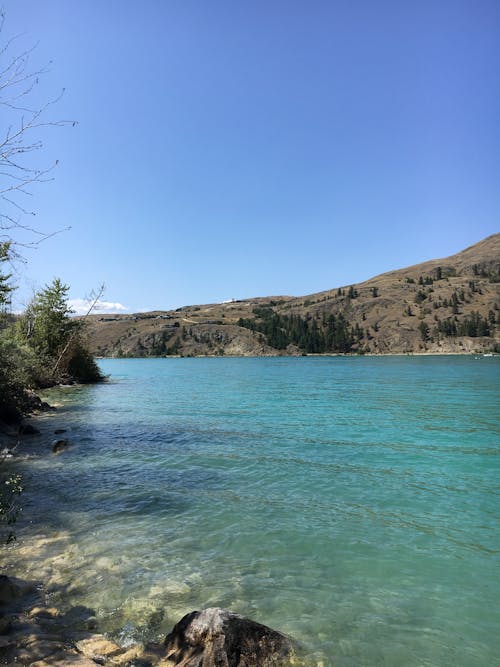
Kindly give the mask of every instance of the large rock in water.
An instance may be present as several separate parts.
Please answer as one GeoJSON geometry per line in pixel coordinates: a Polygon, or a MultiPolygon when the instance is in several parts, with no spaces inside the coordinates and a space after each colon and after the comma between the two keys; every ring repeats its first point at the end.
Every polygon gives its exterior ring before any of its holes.
{"type": "Polygon", "coordinates": [[[200,611],[193,611],[182,618],[174,627],[171,633],[165,639],[167,658],[175,665],[182,667],[273,667],[285,664],[287,659],[292,655],[294,647],[292,641],[284,634],[227,610],[219,608],[211,608],[200,611]]]}

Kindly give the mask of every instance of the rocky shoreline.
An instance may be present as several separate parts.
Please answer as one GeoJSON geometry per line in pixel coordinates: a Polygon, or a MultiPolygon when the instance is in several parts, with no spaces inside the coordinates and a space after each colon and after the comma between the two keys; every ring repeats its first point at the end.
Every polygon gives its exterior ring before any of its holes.
{"type": "Polygon", "coordinates": [[[41,584],[2,575],[0,579],[0,664],[9,666],[26,665],[34,667],[64,667],[71,665],[77,667],[93,667],[97,664],[145,667],[146,664],[157,665],[161,661],[160,647],[135,647],[124,649],[101,634],[90,631],[94,622],[92,610],[76,609],[64,614],[54,607],[46,605],[44,592],[41,584]],[[74,626],[81,626],[78,631],[74,626]]]}
{"type": "Polygon", "coordinates": [[[227,610],[214,608],[191,612],[180,620],[162,643],[151,642],[123,647],[102,634],[92,631],[95,621],[91,609],[75,608],[64,614],[54,607],[45,605],[42,585],[0,574],[0,664],[9,667],[94,667],[98,665],[113,667],[211,667],[224,665],[238,667],[267,667],[296,664],[294,642],[285,635],[227,610]]]}
{"type": "MultiPolygon", "coordinates": [[[[40,580],[27,580],[20,559],[9,570],[9,576],[0,575],[0,664],[9,667],[93,667],[97,665],[120,667],[208,667],[222,665],[230,667],[269,667],[304,663],[298,659],[294,642],[286,635],[226,610],[215,608],[192,612],[180,620],[162,642],[152,642],[121,645],[99,632],[98,623],[92,609],[80,605],[63,611],[52,604],[47,589],[44,573],[40,571],[40,580]]],[[[27,422],[17,428],[3,428],[0,434],[4,457],[59,456],[71,445],[71,438],[52,413],[43,405],[44,416],[38,419],[37,427],[27,422]],[[40,438],[45,442],[41,449],[40,438]]],[[[51,541],[46,537],[41,542],[51,541]]]]}

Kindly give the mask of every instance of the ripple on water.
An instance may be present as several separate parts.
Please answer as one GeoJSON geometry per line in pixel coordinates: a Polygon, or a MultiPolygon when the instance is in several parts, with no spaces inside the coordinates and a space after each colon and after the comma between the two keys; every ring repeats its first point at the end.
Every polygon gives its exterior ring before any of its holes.
{"type": "Polygon", "coordinates": [[[480,667],[493,663],[500,651],[496,629],[500,624],[497,600],[500,593],[498,515],[499,438],[495,404],[499,384],[498,363],[479,367],[462,358],[359,359],[257,359],[105,361],[103,367],[118,379],[106,385],[65,390],[59,395],[66,406],[57,418],[70,428],[71,447],[60,457],[43,456],[21,463],[27,479],[26,508],[10,566],[45,581],[58,606],[82,604],[94,609],[102,628],[125,642],[163,635],[184,613],[203,606],[226,606],[293,635],[303,644],[312,662],[327,665],[427,665],[480,667]]]}

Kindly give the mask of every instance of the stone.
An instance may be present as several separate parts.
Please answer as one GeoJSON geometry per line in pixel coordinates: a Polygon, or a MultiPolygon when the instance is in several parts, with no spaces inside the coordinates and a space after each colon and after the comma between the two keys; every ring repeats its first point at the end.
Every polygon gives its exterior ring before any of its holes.
{"type": "Polygon", "coordinates": [[[165,651],[163,645],[151,642],[144,646],[137,644],[127,649],[124,649],[122,653],[111,657],[109,664],[118,667],[151,667],[160,664],[165,651]]]}
{"type": "Polygon", "coordinates": [[[110,663],[121,667],[125,665],[134,663],[141,655],[141,648],[136,645],[125,650],[121,653],[111,657],[110,663]]]}
{"type": "Polygon", "coordinates": [[[85,622],[85,627],[90,631],[95,631],[98,627],[98,622],[96,617],[90,616],[85,622]]]}
{"type": "Polygon", "coordinates": [[[182,618],[174,627],[171,633],[165,638],[166,660],[179,667],[268,667],[282,665],[295,652],[292,640],[285,635],[257,622],[221,608],[209,608],[201,611],[193,611],[182,618]]]}
{"type": "Polygon", "coordinates": [[[54,440],[52,443],[52,450],[54,453],[58,453],[62,451],[68,447],[69,443],[67,439],[57,439],[59,440],[54,440]]]}
{"type": "Polygon", "coordinates": [[[27,645],[19,648],[16,652],[17,662],[29,664],[41,660],[46,660],[51,656],[64,650],[66,646],[61,642],[41,639],[41,640],[31,642],[27,645]]]}
{"type": "Polygon", "coordinates": [[[64,652],[62,653],[51,656],[50,661],[42,660],[37,661],[30,664],[30,667],[96,667],[96,663],[85,656],[74,653],[64,652]]]}
{"type": "Polygon", "coordinates": [[[28,618],[37,618],[52,619],[58,616],[59,612],[55,607],[48,607],[50,608],[39,606],[34,606],[28,613],[28,618]]]}
{"type": "Polygon", "coordinates": [[[85,656],[95,661],[98,660],[104,660],[122,652],[122,648],[114,642],[110,641],[102,635],[94,635],[88,638],[78,641],[76,645],[77,650],[85,656]]]}

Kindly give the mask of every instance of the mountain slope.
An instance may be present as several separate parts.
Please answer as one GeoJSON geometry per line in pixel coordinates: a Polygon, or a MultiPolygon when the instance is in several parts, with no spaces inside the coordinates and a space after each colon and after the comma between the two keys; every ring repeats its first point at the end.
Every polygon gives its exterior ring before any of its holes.
{"type": "Polygon", "coordinates": [[[358,353],[481,352],[500,350],[500,234],[495,234],[455,255],[388,272],[352,286],[345,286],[302,297],[265,297],[220,304],[188,306],[172,311],[159,311],[129,315],[94,315],[89,318],[89,343],[94,353],[100,356],[229,355],[255,356],[288,354],[349,352],[358,353]]]}

